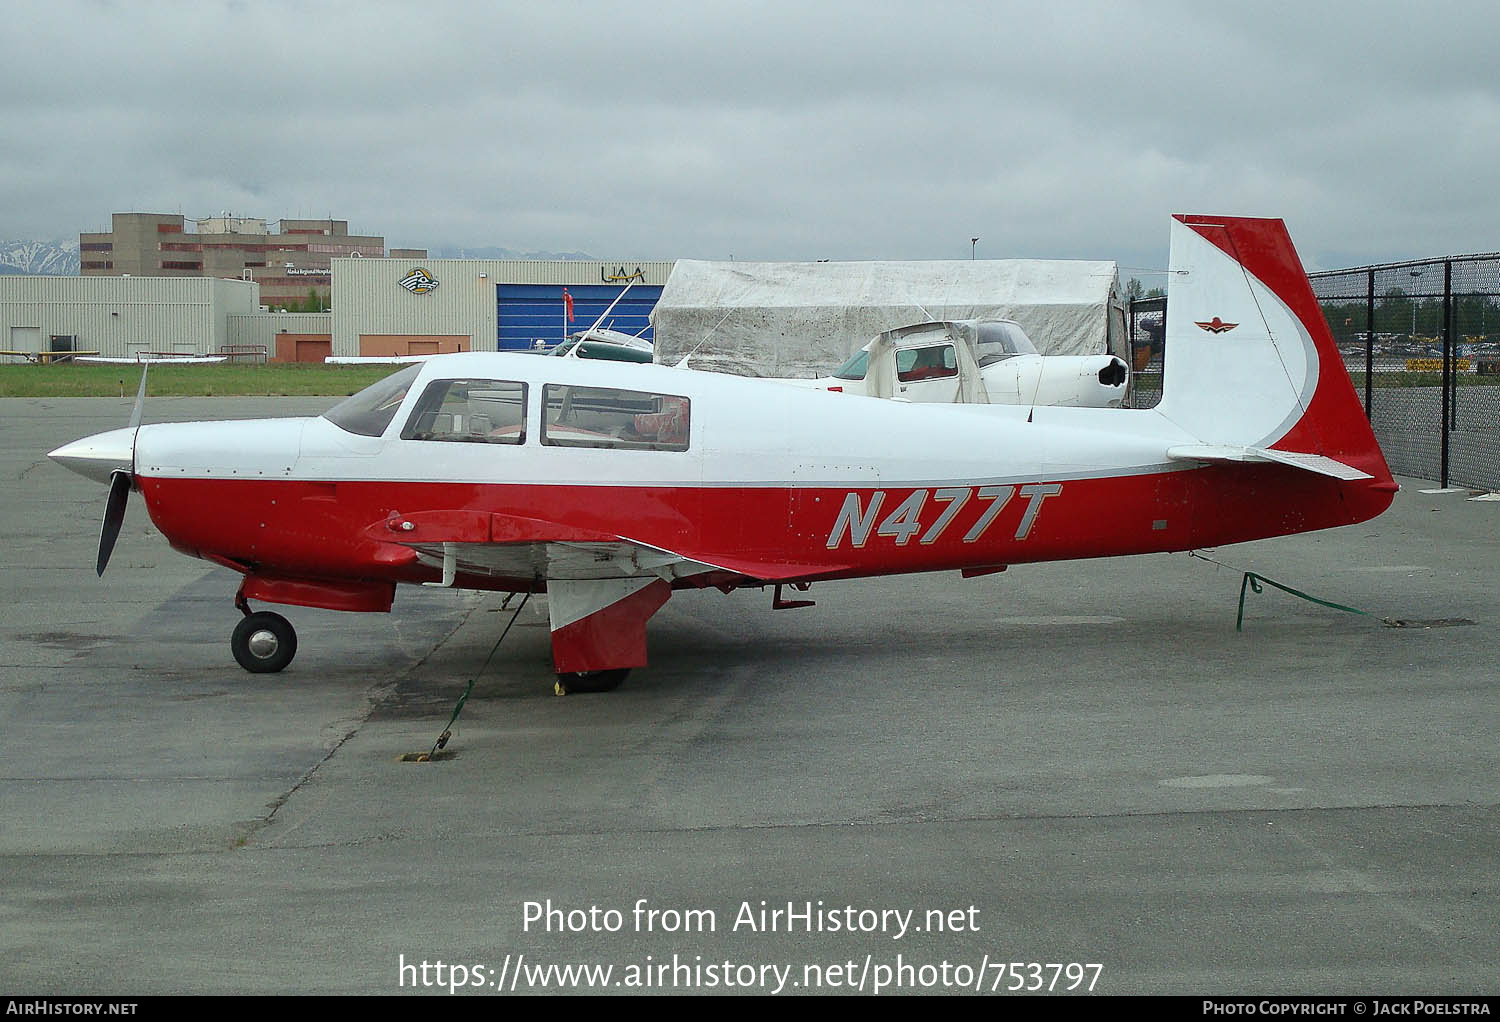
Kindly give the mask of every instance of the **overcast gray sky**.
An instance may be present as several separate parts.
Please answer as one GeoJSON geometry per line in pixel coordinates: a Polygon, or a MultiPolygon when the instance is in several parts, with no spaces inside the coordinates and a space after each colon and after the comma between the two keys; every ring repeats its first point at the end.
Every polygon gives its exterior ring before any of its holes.
{"type": "Polygon", "coordinates": [[[975,235],[980,257],[1117,258],[1126,277],[1163,264],[1170,212],[1283,216],[1310,269],[1421,255],[1500,250],[1500,16],[1494,3],[1020,2],[715,2],[294,4],[257,0],[247,3],[9,3],[0,116],[0,238],[75,238],[125,210],[282,217],[333,215],[394,245],[456,245],[585,251],[602,258],[816,259],[967,258],[975,235]]]}

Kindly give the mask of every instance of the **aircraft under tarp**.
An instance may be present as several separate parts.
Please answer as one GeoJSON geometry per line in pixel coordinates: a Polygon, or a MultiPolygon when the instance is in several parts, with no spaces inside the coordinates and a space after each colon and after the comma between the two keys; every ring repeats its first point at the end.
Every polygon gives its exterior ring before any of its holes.
{"type": "Polygon", "coordinates": [[[933,320],[1010,319],[1019,323],[1043,355],[1115,354],[1129,362],[1125,310],[1114,261],[1054,260],[908,261],[785,263],[678,260],[652,315],[658,363],[675,364],[691,353],[691,367],[761,377],[808,377],[826,375],[877,334],[890,329],[933,320]]]}

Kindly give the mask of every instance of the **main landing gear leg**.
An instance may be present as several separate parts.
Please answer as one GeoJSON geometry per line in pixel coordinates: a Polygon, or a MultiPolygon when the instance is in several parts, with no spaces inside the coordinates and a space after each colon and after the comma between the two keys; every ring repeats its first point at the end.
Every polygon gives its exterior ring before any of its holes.
{"type": "Polygon", "coordinates": [[[670,583],[660,578],[636,577],[598,580],[552,580],[548,582],[549,616],[556,680],[554,694],[610,692],[619,686],[633,667],[646,665],[646,623],[671,595],[670,583]]]}
{"type": "Polygon", "coordinates": [[[295,631],[290,622],[280,615],[272,612],[252,612],[242,591],[236,593],[235,605],[244,615],[231,634],[231,649],[236,660],[244,669],[253,673],[272,673],[281,671],[291,662],[297,652],[297,639],[295,631]]]}

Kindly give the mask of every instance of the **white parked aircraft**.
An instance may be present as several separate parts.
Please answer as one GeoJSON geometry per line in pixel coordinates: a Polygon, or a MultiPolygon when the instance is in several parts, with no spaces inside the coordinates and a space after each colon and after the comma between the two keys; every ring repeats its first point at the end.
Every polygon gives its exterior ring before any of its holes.
{"type": "Polygon", "coordinates": [[[931,321],[886,331],[874,338],[831,376],[810,380],[781,379],[776,381],[815,389],[926,403],[981,403],[1075,407],[1120,407],[1127,390],[1129,371],[1124,361],[1112,355],[1041,356],[1020,325],[1008,320],[931,321]]]}
{"type": "Polygon", "coordinates": [[[569,335],[563,342],[547,353],[557,357],[598,359],[638,363],[645,363],[653,361],[653,346],[651,342],[640,337],[613,330],[596,327],[569,335]]]}

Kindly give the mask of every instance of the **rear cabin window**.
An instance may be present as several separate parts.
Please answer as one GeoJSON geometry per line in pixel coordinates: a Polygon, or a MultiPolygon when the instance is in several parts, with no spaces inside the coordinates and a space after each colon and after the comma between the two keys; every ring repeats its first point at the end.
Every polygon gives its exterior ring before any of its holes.
{"type": "Polygon", "coordinates": [[[956,349],[950,344],[917,348],[899,350],[896,354],[898,381],[904,383],[935,379],[950,378],[957,375],[956,349]]]}
{"type": "Polygon", "coordinates": [[[551,446],[632,450],[686,451],[689,445],[690,403],[686,397],[615,389],[548,384],[544,386],[542,444],[551,446]]]}
{"type": "Polygon", "coordinates": [[[524,444],[526,433],[526,384],[520,382],[484,379],[433,380],[424,390],[402,432],[402,438],[409,440],[501,444],[524,444]]]}

